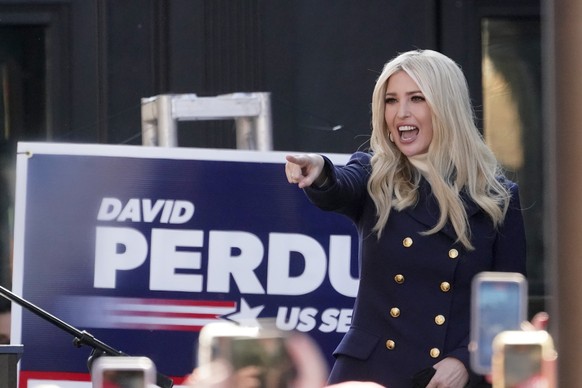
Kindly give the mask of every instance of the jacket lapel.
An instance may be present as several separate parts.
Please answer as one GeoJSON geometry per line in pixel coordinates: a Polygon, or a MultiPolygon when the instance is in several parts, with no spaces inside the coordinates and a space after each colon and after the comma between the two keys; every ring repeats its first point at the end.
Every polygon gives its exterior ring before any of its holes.
{"type": "MultiPolygon", "coordinates": [[[[405,209],[404,212],[417,221],[426,226],[426,230],[430,229],[436,225],[439,219],[440,210],[436,199],[433,195],[429,183],[423,178],[422,178],[419,185],[419,199],[416,205],[413,207],[405,209]]],[[[468,196],[465,192],[461,192],[461,198],[469,219],[481,210],[468,196]]],[[[449,221],[441,231],[453,240],[458,239],[451,223],[449,221]]]]}

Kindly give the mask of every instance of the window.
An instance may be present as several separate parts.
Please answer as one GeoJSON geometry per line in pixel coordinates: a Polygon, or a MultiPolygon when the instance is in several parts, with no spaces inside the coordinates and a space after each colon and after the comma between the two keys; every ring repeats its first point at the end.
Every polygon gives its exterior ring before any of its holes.
{"type": "Polygon", "coordinates": [[[529,293],[532,306],[531,311],[543,310],[543,297],[545,293],[543,231],[543,173],[541,93],[541,34],[539,17],[485,17],[481,19],[483,115],[483,133],[486,141],[502,164],[510,178],[519,184],[527,237],[529,293]]]}

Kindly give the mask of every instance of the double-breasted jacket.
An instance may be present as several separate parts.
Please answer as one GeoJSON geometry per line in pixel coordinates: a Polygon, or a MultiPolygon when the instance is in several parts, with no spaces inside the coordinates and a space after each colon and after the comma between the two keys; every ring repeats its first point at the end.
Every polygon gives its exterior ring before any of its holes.
{"type": "Polygon", "coordinates": [[[438,205],[431,193],[430,185],[423,178],[419,188],[419,200],[415,206],[401,211],[392,210],[380,240],[372,230],[377,218],[375,206],[365,187],[371,170],[370,154],[359,152],[353,155],[346,166],[336,167],[326,158],[326,167],[331,183],[322,189],[306,188],[306,193],[311,202],[323,209],[341,213],[349,217],[356,225],[359,237],[360,284],[354,307],[352,325],[333,354],[337,358],[330,377],[330,383],[345,381],[374,381],[390,388],[409,388],[413,375],[447,357],[454,357],[461,360],[469,372],[469,351],[471,283],[474,275],[482,271],[504,271],[525,273],[525,236],[517,185],[509,180],[503,179],[512,194],[509,208],[502,226],[495,228],[490,218],[467,197],[463,198],[468,216],[474,250],[467,250],[460,244],[450,223],[436,234],[426,235],[420,234],[436,225],[439,215],[438,205]]]}

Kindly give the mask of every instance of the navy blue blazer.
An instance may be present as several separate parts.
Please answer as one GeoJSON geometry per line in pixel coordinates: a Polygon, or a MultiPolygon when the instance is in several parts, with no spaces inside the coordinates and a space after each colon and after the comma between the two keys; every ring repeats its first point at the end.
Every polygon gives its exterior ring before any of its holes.
{"type": "Polygon", "coordinates": [[[356,225],[359,237],[360,284],[355,304],[351,327],[335,351],[336,361],[330,377],[330,383],[345,381],[374,381],[390,388],[409,388],[413,375],[447,357],[454,357],[461,360],[469,372],[469,351],[471,282],[475,274],[484,271],[505,271],[526,273],[525,236],[517,185],[509,180],[504,180],[512,195],[509,209],[502,226],[496,229],[488,216],[476,205],[467,198],[465,202],[475,251],[468,251],[458,242],[452,226],[448,225],[438,233],[426,236],[419,234],[437,224],[439,213],[438,205],[426,180],[421,181],[417,206],[400,211],[392,210],[381,239],[371,232],[377,218],[375,206],[367,192],[366,185],[371,170],[369,153],[354,153],[345,167],[334,167],[327,158],[326,165],[332,184],[323,189],[310,188],[304,189],[310,201],[322,209],[341,213],[349,217],[356,225]]]}

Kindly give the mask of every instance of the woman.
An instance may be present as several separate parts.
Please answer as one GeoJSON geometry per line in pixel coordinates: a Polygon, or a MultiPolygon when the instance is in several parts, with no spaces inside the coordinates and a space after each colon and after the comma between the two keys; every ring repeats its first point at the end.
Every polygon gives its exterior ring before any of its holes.
{"type": "Polygon", "coordinates": [[[355,304],[352,325],[334,353],[336,360],[329,379],[330,384],[345,381],[373,381],[391,388],[412,387],[419,380],[429,381],[428,388],[479,386],[484,379],[472,374],[469,367],[470,287],[473,276],[482,271],[505,271],[525,273],[525,236],[517,185],[504,177],[493,154],[484,142],[475,124],[466,81],[461,69],[448,57],[429,49],[403,53],[387,63],[378,79],[373,93],[370,153],[356,152],[345,167],[336,167],[326,158],[318,154],[287,155],[286,171],[288,181],[304,189],[310,200],[320,208],[341,213],[352,219],[357,228],[360,241],[360,286],[355,304]]]}

